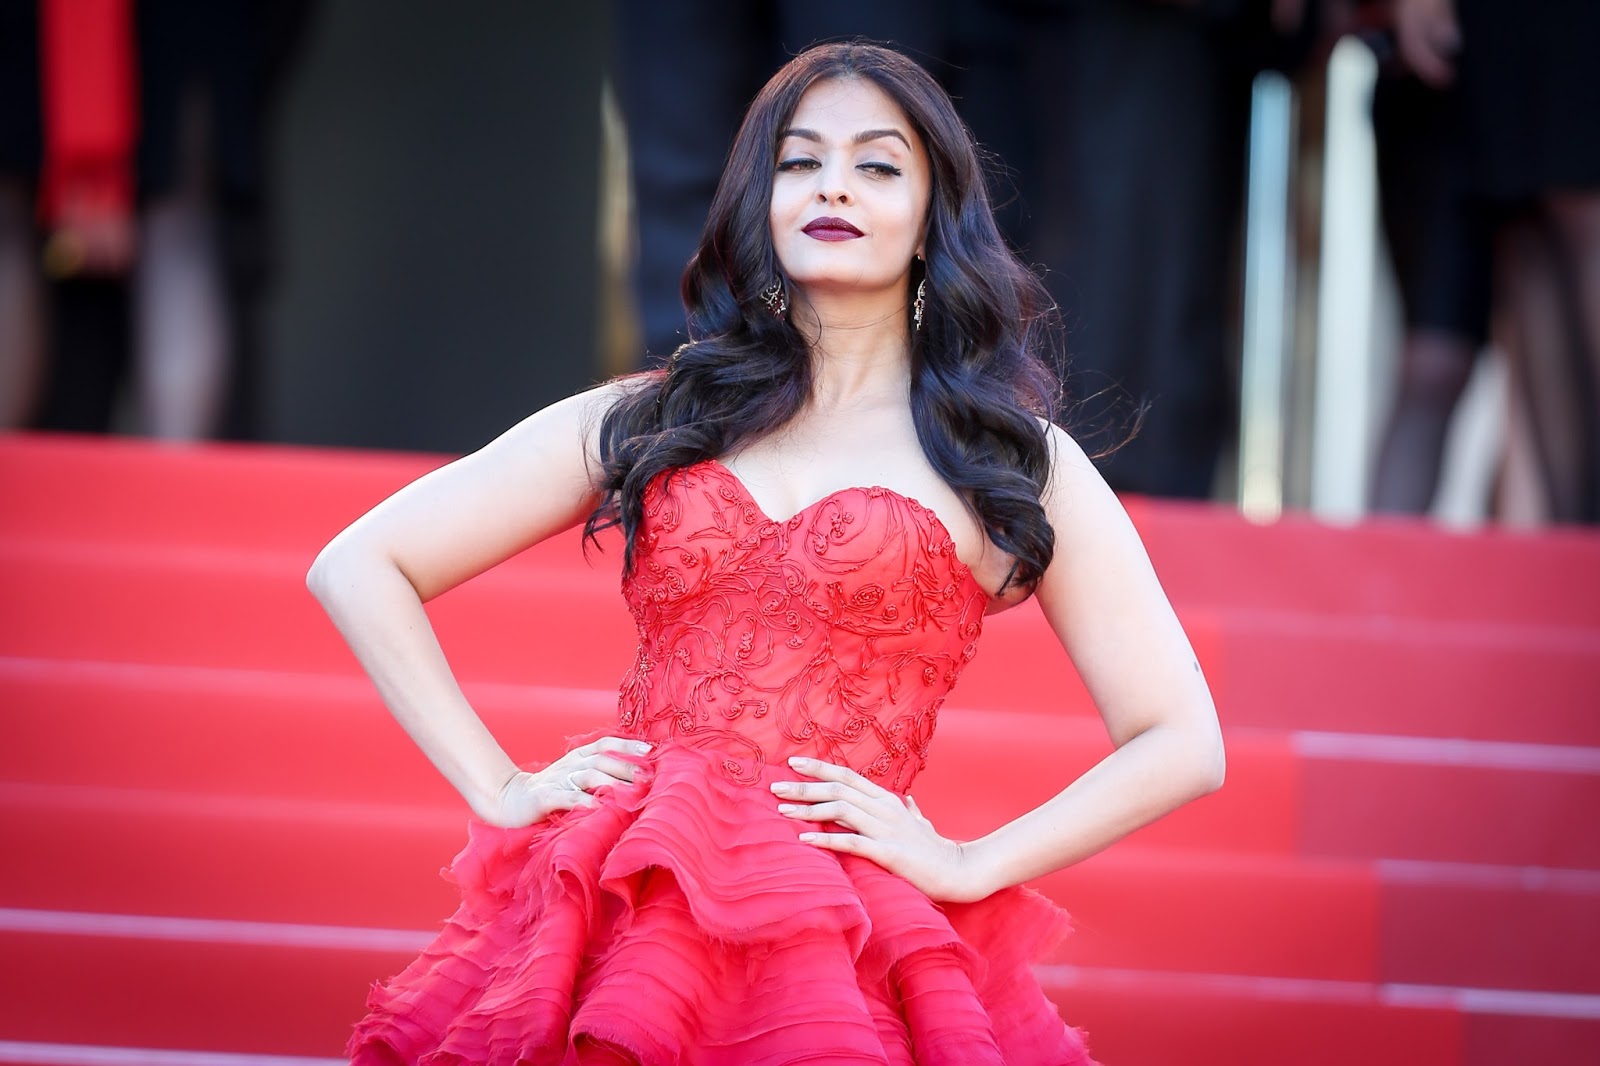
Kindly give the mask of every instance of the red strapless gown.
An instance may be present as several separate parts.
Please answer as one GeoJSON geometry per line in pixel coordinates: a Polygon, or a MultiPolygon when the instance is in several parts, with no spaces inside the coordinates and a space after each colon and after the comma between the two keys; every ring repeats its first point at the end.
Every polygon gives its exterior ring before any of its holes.
{"type": "Polygon", "coordinates": [[[1067,932],[1067,915],[1034,891],[1013,887],[972,905],[936,904],[909,883],[866,860],[818,849],[796,839],[808,826],[779,814],[769,783],[794,778],[784,759],[800,753],[843,764],[903,794],[926,761],[940,706],[975,651],[987,600],[934,512],[889,490],[868,486],[837,491],[782,523],[767,518],[729,468],[710,460],[657,479],[646,493],[635,572],[622,588],[641,634],[637,658],[622,684],[617,732],[657,743],[632,785],[599,791],[600,803],[517,831],[471,824],[469,842],[449,869],[463,902],[437,939],[401,974],[374,989],[347,1051],[356,1063],[517,1064],[627,1063],[746,1066],[786,1063],[937,1064],[1089,1064],[1081,1034],[1064,1023],[1032,975],[1029,963],[1067,932]]]}

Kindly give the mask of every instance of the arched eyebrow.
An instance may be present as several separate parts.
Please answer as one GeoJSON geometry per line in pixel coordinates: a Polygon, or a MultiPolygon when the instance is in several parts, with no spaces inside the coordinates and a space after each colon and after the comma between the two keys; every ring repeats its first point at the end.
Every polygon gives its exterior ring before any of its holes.
{"type": "MultiPolygon", "coordinates": [[[[891,128],[865,130],[858,133],[852,138],[852,142],[857,145],[884,138],[894,138],[900,140],[907,150],[912,150],[909,141],[901,131],[891,128]]],[[[794,137],[820,143],[824,140],[822,136],[813,129],[797,127],[787,129],[781,132],[779,140],[794,137]]]]}

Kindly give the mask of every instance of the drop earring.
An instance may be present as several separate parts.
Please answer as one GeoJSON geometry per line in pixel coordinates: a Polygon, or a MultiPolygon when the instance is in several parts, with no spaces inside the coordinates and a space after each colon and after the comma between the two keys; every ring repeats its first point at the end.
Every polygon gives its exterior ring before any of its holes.
{"type": "Polygon", "coordinates": [[[776,280],[762,292],[761,298],[771,313],[776,317],[782,318],[788,307],[786,292],[781,281],[776,280]]]}
{"type": "Polygon", "coordinates": [[[922,325],[925,307],[925,300],[926,278],[919,282],[913,306],[914,329],[920,331],[922,325]]]}

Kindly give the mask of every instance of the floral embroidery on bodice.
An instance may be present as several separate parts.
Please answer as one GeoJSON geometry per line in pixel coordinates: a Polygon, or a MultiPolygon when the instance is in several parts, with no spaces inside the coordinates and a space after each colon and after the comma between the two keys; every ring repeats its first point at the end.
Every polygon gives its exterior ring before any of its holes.
{"type": "Polygon", "coordinates": [[[715,459],[660,474],[645,490],[643,519],[636,533],[634,570],[622,587],[641,639],[635,662],[620,686],[619,725],[627,734],[715,749],[725,772],[736,781],[754,781],[763,765],[802,754],[845,765],[897,792],[905,792],[925,763],[940,707],[976,650],[988,596],[956,553],[950,534],[933,511],[910,498],[878,486],[839,489],[780,523],[765,515],[733,472],[715,459]]]}

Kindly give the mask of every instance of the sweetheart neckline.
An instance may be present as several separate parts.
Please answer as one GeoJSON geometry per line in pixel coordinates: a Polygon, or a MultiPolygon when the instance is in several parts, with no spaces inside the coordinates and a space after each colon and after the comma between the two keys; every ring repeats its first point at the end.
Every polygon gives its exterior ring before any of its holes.
{"type": "Polygon", "coordinates": [[[961,559],[955,548],[955,541],[948,528],[935,510],[915,498],[883,485],[861,485],[840,487],[806,505],[787,518],[781,520],[773,518],[764,506],[758,501],[739,475],[719,459],[709,458],[693,465],[700,466],[712,466],[721,471],[733,483],[761,517],[778,525],[785,525],[847,492],[880,492],[911,505],[913,510],[923,513],[949,543],[949,557],[958,577],[968,581],[982,593],[987,601],[992,598],[976,577],[971,567],[961,559]]]}

